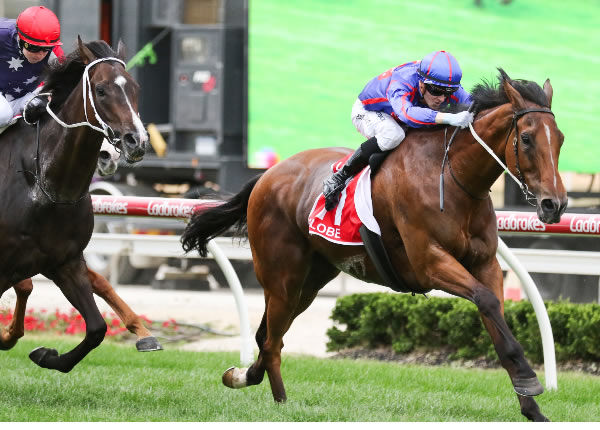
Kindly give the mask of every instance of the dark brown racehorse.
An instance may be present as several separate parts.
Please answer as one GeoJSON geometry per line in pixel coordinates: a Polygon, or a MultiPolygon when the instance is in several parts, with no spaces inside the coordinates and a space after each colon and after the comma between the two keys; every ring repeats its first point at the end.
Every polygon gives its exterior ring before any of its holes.
{"type": "MultiPolygon", "coordinates": [[[[429,130],[412,130],[399,147],[389,155],[372,181],[373,211],[381,229],[384,245],[401,280],[414,291],[424,293],[434,288],[467,299],[477,306],[503,366],[510,376],[524,415],[531,420],[546,420],[532,396],[543,393],[543,389],[503,317],[503,276],[496,257],[497,241],[496,217],[488,191],[504,169],[474,139],[468,130],[459,131],[448,155],[453,177],[446,168],[444,213],[439,209],[439,170],[444,154],[446,129],[429,130]]],[[[294,319],[310,305],[321,288],[342,270],[363,281],[385,285],[362,246],[340,246],[308,232],[308,216],[333,163],[349,153],[349,149],[332,148],[302,152],[278,164],[250,182],[236,195],[221,206],[194,214],[182,238],[184,250],[198,249],[201,255],[207,254],[207,241],[235,225],[242,227],[246,224],[257,277],[264,288],[266,310],[256,335],[259,352],[257,360],[247,369],[230,368],[223,376],[224,385],[235,388],[259,384],[267,371],[275,401],[286,401],[286,395],[280,371],[282,340],[294,319]]],[[[522,177],[535,197],[539,219],[546,223],[556,223],[567,206],[567,196],[556,167],[563,139],[550,108],[553,90],[548,79],[542,88],[533,82],[512,80],[500,69],[500,86],[481,83],[472,92],[475,103],[474,129],[517,177],[522,177]]]]}
{"type": "MultiPolygon", "coordinates": [[[[42,367],[68,372],[103,340],[107,327],[92,297],[92,287],[83,254],[93,229],[93,213],[88,188],[97,163],[101,144],[105,137],[117,145],[129,162],[137,162],[143,158],[147,136],[137,112],[138,85],[125,70],[123,47],[120,43],[117,54],[104,42],[100,41],[84,44],[78,39],[78,49],[69,55],[63,63],[49,72],[43,91],[51,93],[50,115],[43,116],[37,129],[20,122],[0,135],[0,174],[3,180],[0,186],[0,198],[3,202],[0,211],[0,293],[39,272],[53,281],[86,321],[86,335],[82,342],[71,351],[60,355],[55,349],[41,347],[31,352],[30,358],[42,367]]],[[[13,346],[0,341],[0,349],[13,346]]]]}
{"type": "MultiPolygon", "coordinates": [[[[159,342],[146,327],[142,318],[133,311],[130,307],[117,293],[105,277],[87,267],[88,275],[93,293],[103,299],[115,312],[130,332],[137,336],[136,347],[139,352],[155,351],[163,349],[159,342]]],[[[29,278],[20,282],[13,287],[17,297],[13,318],[9,326],[4,328],[0,332],[0,343],[6,349],[12,348],[24,334],[24,321],[28,299],[33,289],[33,281],[29,278]]],[[[104,138],[99,154],[96,172],[101,176],[109,176],[114,174],[117,168],[120,153],[104,138]]]]}

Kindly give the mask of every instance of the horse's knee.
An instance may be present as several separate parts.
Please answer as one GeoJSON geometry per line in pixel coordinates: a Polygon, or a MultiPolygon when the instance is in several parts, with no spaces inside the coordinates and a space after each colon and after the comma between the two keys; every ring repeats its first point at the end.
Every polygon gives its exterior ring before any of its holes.
{"type": "Polygon", "coordinates": [[[92,325],[87,326],[88,328],[86,331],[86,342],[91,348],[95,348],[101,344],[104,339],[105,335],[107,331],[107,326],[103,319],[100,323],[92,325]]]}
{"type": "Polygon", "coordinates": [[[500,302],[493,292],[485,288],[478,288],[474,293],[473,297],[473,301],[483,315],[487,317],[493,317],[500,314],[501,316],[501,307],[500,302]]]}

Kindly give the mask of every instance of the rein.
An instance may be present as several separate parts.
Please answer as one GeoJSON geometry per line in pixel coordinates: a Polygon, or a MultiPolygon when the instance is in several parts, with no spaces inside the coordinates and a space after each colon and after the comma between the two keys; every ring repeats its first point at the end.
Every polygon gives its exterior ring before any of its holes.
{"type": "MultiPolygon", "coordinates": [[[[508,131],[505,144],[508,144],[508,139],[514,127],[515,131],[515,136],[513,140],[513,144],[515,155],[515,166],[519,179],[512,174],[508,168],[493,151],[477,134],[471,124],[468,125],[471,133],[475,139],[496,161],[503,169],[519,186],[526,200],[530,205],[534,206],[535,195],[529,191],[520,167],[518,153],[518,120],[528,113],[534,112],[549,113],[554,116],[553,112],[547,108],[529,108],[514,112],[510,127],[508,131]]],[[[456,184],[468,195],[472,198],[478,200],[482,200],[488,197],[476,197],[465,188],[457,179],[452,171],[448,154],[451,145],[458,130],[458,127],[454,132],[446,148],[442,165],[442,171],[440,177],[440,211],[444,211],[443,198],[443,178],[445,161],[447,160],[452,177],[456,184]]]]}
{"type": "MultiPolygon", "coordinates": [[[[107,57],[94,60],[85,67],[83,75],[83,102],[86,121],[72,124],[68,124],[63,121],[51,110],[49,101],[46,106],[46,110],[55,121],[64,128],[74,128],[82,126],[88,126],[93,129],[102,133],[114,147],[118,141],[114,136],[114,132],[100,117],[95,106],[94,102],[89,74],[89,69],[93,66],[100,62],[107,61],[115,61],[119,62],[125,66],[123,61],[114,57],[107,57]],[[95,118],[102,128],[95,126],[89,122],[87,110],[87,98],[89,98],[90,103],[94,111],[95,118]]],[[[36,126],[36,158],[35,173],[28,171],[24,172],[32,175],[36,183],[45,196],[54,204],[74,205],[78,203],[88,195],[85,191],[77,200],[72,200],[60,201],[52,196],[46,189],[43,184],[41,179],[42,177],[40,163],[40,125],[38,120],[36,126]]],[[[51,93],[42,93],[37,95],[51,96],[51,93]]]]}

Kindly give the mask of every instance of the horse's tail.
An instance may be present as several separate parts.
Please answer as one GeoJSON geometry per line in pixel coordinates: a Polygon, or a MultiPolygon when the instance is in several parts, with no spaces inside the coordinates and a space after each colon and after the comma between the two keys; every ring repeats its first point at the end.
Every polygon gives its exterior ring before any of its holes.
{"type": "Polygon", "coordinates": [[[261,175],[258,175],[247,183],[240,192],[232,197],[224,203],[218,206],[205,210],[197,210],[192,216],[181,237],[181,242],[185,252],[189,252],[194,249],[197,249],[201,257],[206,257],[208,252],[207,245],[210,240],[221,235],[227,231],[230,227],[235,226],[236,234],[241,236],[246,234],[247,210],[250,195],[254,187],[261,175]]]}

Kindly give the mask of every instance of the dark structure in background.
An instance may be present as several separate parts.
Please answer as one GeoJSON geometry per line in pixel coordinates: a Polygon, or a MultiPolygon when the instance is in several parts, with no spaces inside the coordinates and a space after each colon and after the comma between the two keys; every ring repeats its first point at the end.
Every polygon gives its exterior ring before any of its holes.
{"type": "MultiPolygon", "coordinates": [[[[133,67],[130,71],[143,88],[140,100],[140,112],[144,123],[154,123],[165,139],[167,146],[164,156],[150,153],[140,165],[132,169],[120,168],[118,175],[122,178],[133,175],[136,183],[189,183],[192,189],[209,181],[217,184],[227,192],[237,192],[246,181],[258,172],[246,168],[247,68],[247,43],[248,17],[247,0],[49,0],[42,2],[56,12],[61,21],[63,41],[74,41],[78,33],[86,40],[102,38],[115,47],[120,38],[126,45],[130,58],[150,41],[155,41],[156,62],[133,67]]],[[[69,52],[73,48],[66,42],[65,50],[69,52]]]]}

